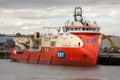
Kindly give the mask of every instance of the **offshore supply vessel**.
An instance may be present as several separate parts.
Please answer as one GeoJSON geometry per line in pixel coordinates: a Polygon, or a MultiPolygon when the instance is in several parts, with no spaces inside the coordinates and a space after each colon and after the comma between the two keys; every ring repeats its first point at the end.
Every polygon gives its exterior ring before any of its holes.
{"type": "MultiPolygon", "coordinates": [[[[90,21],[87,21],[83,19],[82,12],[82,8],[80,7],[75,7],[74,13],[74,17],[75,21],[70,23],[65,24],[63,27],[58,27],[54,28],[58,31],[58,34],[56,35],[51,34],[45,35],[43,35],[38,32],[36,32],[32,35],[25,36],[19,37],[15,37],[15,41],[16,47],[11,49],[11,59],[14,61],[22,61],[30,63],[31,62],[40,63],[57,64],[76,65],[96,65],[100,49],[99,40],[100,42],[100,32],[99,34],[100,26],[99,28],[96,22],[90,23],[90,21]],[[59,32],[63,31],[62,32],[62,33],[59,32]]],[[[49,28],[51,27],[47,27],[45,28],[49,28]]]]}

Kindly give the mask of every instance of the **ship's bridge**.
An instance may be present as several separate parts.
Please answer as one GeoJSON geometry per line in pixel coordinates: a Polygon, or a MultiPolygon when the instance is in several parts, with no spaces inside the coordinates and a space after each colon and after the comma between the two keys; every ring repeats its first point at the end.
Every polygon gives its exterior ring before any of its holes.
{"type": "Polygon", "coordinates": [[[84,19],[82,16],[82,8],[80,7],[76,7],[74,11],[74,16],[75,22],[68,23],[70,22],[68,20],[67,22],[63,28],[63,32],[68,33],[99,33],[100,27],[98,27],[98,23],[97,25],[96,21],[92,22],[85,20],[84,19]]]}
{"type": "Polygon", "coordinates": [[[69,26],[64,26],[64,32],[69,33],[99,33],[100,27],[96,26],[89,26],[77,25],[78,26],[74,25],[69,25],[71,26],[67,25],[69,26]]]}

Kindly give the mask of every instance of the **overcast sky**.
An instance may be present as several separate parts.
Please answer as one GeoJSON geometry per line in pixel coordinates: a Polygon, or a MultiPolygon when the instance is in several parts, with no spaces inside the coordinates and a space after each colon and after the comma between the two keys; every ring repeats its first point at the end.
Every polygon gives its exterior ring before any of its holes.
{"type": "Polygon", "coordinates": [[[107,34],[111,34],[120,35],[120,0],[0,0],[0,24],[1,30],[0,28],[0,33],[11,34],[21,32],[19,33],[27,34],[32,33],[36,31],[43,32],[42,27],[47,26],[62,26],[68,20],[74,20],[73,16],[73,12],[76,5],[81,6],[83,10],[83,16],[88,20],[97,21],[97,22],[101,28],[101,32],[107,34]]]}

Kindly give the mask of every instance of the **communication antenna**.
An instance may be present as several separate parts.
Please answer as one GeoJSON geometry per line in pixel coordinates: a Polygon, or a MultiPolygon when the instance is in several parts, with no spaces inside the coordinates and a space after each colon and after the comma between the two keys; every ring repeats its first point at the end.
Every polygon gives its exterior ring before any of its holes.
{"type": "Polygon", "coordinates": [[[81,22],[81,24],[83,20],[82,13],[82,8],[80,7],[75,7],[74,13],[74,17],[75,21],[81,22]]]}

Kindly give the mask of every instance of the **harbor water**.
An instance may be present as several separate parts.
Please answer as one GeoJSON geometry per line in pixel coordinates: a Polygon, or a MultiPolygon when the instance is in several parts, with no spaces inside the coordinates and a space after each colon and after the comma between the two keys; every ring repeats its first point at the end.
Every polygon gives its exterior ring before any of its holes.
{"type": "Polygon", "coordinates": [[[10,62],[10,60],[9,59],[5,60],[7,59],[0,59],[0,80],[120,80],[120,66],[111,66],[105,65],[89,66],[72,66],[56,65],[40,64],[26,63],[14,62],[10,62]]]}

